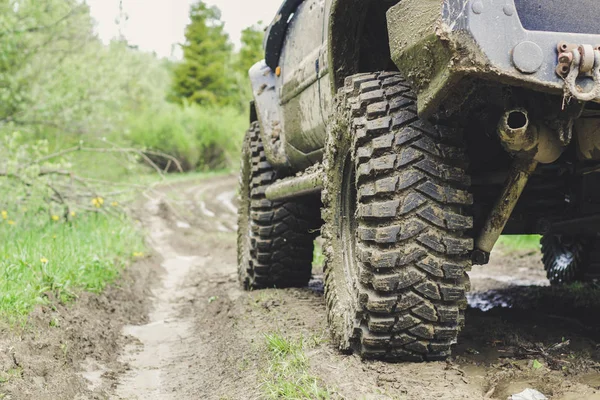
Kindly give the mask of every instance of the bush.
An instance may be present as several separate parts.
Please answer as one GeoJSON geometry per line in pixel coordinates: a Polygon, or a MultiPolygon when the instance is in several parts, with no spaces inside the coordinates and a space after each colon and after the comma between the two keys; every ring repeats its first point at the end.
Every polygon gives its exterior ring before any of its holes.
{"type": "MultiPolygon", "coordinates": [[[[229,168],[235,165],[241,146],[244,132],[247,127],[246,118],[236,109],[231,107],[217,108],[207,108],[196,105],[190,105],[182,107],[174,104],[167,104],[158,111],[149,110],[135,117],[131,122],[129,137],[134,145],[162,152],[173,156],[180,160],[185,171],[220,169],[229,168]]],[[[156,159],[156,163],[163,168],[167,166],[165,160],[156,159]]]]}

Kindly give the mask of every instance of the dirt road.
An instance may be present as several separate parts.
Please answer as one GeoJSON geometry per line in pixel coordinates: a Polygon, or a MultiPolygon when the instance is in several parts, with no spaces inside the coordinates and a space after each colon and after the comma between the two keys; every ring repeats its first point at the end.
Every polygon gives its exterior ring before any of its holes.
{"type": "Polygon", "coordinates": [[[562,290],[548,288],[537,254],[513,254],[505,250],[496,252],[491,266],[475,268],[471,273],[472,288],[466,326],[450,362],[411,364],[390,364],[362,361],[354,356],[341,354],[329,345],[320,269],[316,265],[310,288],[243,293],[237,284],[235,237],[236,221],[235,198],[237,177],[221,176],[201,181],[177,184],[165,189],[163,196],[148,201],[145,205],[143,222],[156,256],[133,267],[125,279],[139,284],[112,288],[98,300],[86,300],[76,307],[79,317],[65,317],[74,310],[56,310],[41,318],[42,324],[58,312],[64,320],[63,328],[54,341],[69,343],[72,350],[67,361],[57,362],[62,347],[54,343],[49,346],[45,377],[43,383],[28,365],[30,359],[20,354],[41,345],[39,335],[26,338],[25,343],[14,340],[0,342],[0,346],[12,346],[17,362],[6,356],[3,364],[18,363],[24,380],[10,380],[0,388],[0,398],[155,399],[263,399],[273,365],[265,346],[265,335],[275,333],[292,340],[304,337],[310,375],[316,377],[320,386],[329,390],[332,398],[355,399],[503,399],[526,388],[535,388],[553,399],[600,399],[600,322],[600,296],[597,290],[585,287],[562,290]],[[54,365],[62,368],[62,372],[51,371],[54,365]],[[103,334],[95,334],[89,329],[99,329],[103,334]]]}

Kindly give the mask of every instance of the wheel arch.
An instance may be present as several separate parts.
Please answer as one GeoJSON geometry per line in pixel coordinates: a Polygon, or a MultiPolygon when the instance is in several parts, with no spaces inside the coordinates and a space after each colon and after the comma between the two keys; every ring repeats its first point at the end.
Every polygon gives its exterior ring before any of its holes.
{"type": "Polygon", "coordinates": [[[251,104],[250,116],[251,122],[257,121],[261,127],[260,133],[264,146],[265,153],[268,160],[275,168],[288,168],[290,164],[285,152],[285,131],[283,128],[283,117],[278,96],[275,71],[271,70],[263,59],[254,65],[249,71],[249,77],[253,94],[253,100],[251,104]]]}
{"type": "Polygon", "coordinates": [[[328,60],[331,76],[331,88],[334,94],[343,86],[346,77],[364,72],[373,72],[385,70],[392,71],[398,70],[391,60],[386,15],[388,9],[401,0],[332,0],[329,22],[328,45],[328,60]]]}

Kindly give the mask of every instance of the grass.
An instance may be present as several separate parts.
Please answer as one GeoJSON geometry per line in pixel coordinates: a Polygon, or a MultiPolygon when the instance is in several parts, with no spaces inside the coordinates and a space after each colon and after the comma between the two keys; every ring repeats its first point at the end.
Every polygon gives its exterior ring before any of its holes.
{"type": "Polygon", "coordinates": [[[145,248],[142,234],[130,219],[124,216],[89,213],[76,216],[69,223],[62,220],[55,221],[46,215],[25,212],[14,216],[7,212],[6,219],[0,219],[0,316],[11,321],[18,320],[27,315],[38,304],[49,304],[54,301],[67,302],[76,298],[79,291],[101,292],[107,284],[113,282],[127,264],[134,258],[142,256],[145,248]]]}
{"type": "Polygon", "coordinates": [[[324,399],[329,399],[332,397],[329,390],[321,387],[318,379],[310,374],[308,370],[309,366],[308,359],[304,353],[305,343],[303,338],[296,340],[291,340],[278,333],[273,333],[265,335],[266,346],[268,351],[270,364],[265,376],[265,380],[263,387],[266,397],[272,399],[313,399],[317,400],[324,399]]]}
{"type": "Polygon", "coordinates": [[[315,240],[314,244],[313,261],[312,263],[314,267],[318,267],[321,268],[324,266],[325,262],[325,255],[324,255],[321,243],[319,240],[315,240]]]}
{"type": "Polygon", "coordinates": [[[540,235],[507,235],[501,237],[498,243],[498,245],[505,249],[512,251],[538,251],[540,248],[540,235]]]}
{"type": "Polygon", "coordinates": [[[0,374],[0,384],[2,384],[10,381],[14,379],[18,379],[22,377],[23,371],[21,367],[16,367],[18,368],[11,368],[6,371],[1,371],[0,374]]]}

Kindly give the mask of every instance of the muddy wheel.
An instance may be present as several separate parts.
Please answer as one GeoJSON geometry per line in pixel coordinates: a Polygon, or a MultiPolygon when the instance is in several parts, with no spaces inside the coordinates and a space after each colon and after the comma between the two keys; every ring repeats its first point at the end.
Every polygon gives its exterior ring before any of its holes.
{"type": "Polygon", "coordinates": [[[466,158],[462,141],[452,130],[423,121],[417,117],[414,93],[398,73],[378,73],[349,77],[336,98],[336,116],[332,122],[325,157],[327,177],[323,194],[325,227],[324,232],[326,260],[325,285],[329,322],[336,342],[341,350],[354,350],[363,357],[393,360],[439,360],[448,356],[464,321],[465,295],[468,285],[469,254],[474,242],[464,233],[472,227],[472,219],[468,211],[473,197],[469,194],[470,178],[465,174],[466,158]]]}
{"type": "Polygon", "coordinates": [[[243,148],[240,181],[240,202],[238,214],[238,268],[239,278],[245,289],[258,289],[270,287],[302,287],[307,285],[311,277],[315,220],[320,221],[318,205],[310,201],[271,202],[265,198],[265,189],[277,179],[277,173],[267,161],[260,137],[260,128],[258,123],[253,123],[246,135],[243,148]]]}
{"type": "Polygon", "coordinates": [[[543,262],[549,281],[554,285],[566,284],[576,282],[585,282],[600,278],[600,249],[597,245],[598,241],[590,237],[558,235],[544,235],[541,240],[541,246],[543,258],[543,262]]]}

